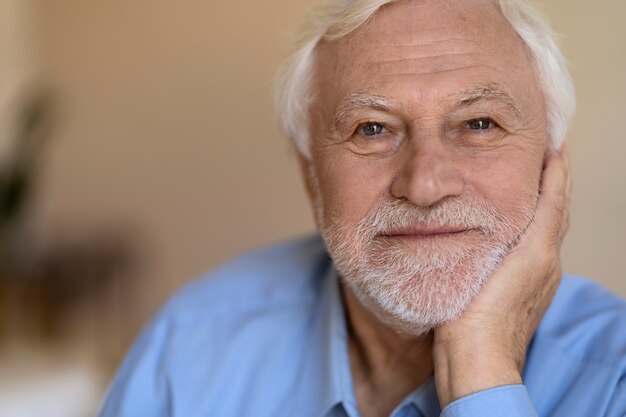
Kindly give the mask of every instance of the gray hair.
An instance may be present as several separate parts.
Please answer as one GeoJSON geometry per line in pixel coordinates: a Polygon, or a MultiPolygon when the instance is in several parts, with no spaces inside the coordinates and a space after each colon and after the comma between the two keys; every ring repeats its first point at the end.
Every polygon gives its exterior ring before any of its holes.
{"type": "MultiPolygon", "coordinates": [[[[319,9],[310,15],[296,43],[293,51],[279,68],[275,86],[275,99],[277,110],[283,130],[287,137],[294,142],[297,148],[305,157],[310,158],[310,142],[309,109],[312,95],[310,90],[315,50],[321,40],[332,41],[347,35],[363,24],[381,7],[399,0],[334,0],[327,7],[319,9]]],[[[546,101],[548,125],[551,148],[558,149],[562,145],[575,110],[575,93],[573,83],[567,67],[566,61],[557,44],[556,36],[544,16],[533,6],[525,0],[494,0],[498,5],[502,13],[515,31],[527,45],[534,59],[534,64],[546,101]]]]}

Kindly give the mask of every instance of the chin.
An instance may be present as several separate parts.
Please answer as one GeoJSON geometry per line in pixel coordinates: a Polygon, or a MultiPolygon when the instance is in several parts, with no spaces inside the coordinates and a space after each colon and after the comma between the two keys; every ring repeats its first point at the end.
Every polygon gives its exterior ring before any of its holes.
{"type": "Polygon", "coordinates": [[[344,281],[350,288],[362,305],[371,312],[382,322],[396,331],[414,336],[419,336],[446,322],[451,321],[459,317],[478,293],[507,251],[507,245],[486,247],[454,248],[427,254],[411,253],[395,248],[385,251],[378,247],[361,256],[359,262],[345,262],[341,255],[335,257],[335,264],[344,281]]]}

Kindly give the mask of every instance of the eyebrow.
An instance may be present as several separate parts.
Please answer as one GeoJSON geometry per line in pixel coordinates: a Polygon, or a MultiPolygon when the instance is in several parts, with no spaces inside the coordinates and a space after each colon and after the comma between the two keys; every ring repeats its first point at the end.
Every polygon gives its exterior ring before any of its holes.
{"type": "Polygon", "coordinates": [[[505,108],[515,114],[516,116],[521,117],[521,113],[517,101],[510,95],[497,85],[493,84],[469,88],[458,93],[456,97],[457,106],[462,107],[469,106],[477,102],[486,101],[494,102],[502,104],[505,108]]]}
{"type": "MultiPolygon", "coordinates": [[[[521,117],[521,112],[516,100],[503,89],[496,84],[489,84],[468,88],[455,94],[456,102],[457,107],[465,107],[483,101],[495,102],[501,104],[504,108],[513,113],[516,117],[521,117]]],[[[387,112],[391,111],[392,107],[391,101],[383,96],[370,94],[362,92],[358,92],[352,94],[345,98],[337,108],[335,115],[333,126],[333,130],[340,129],[347,121],[350,112],[362,109],[370,109],[387,112]]]]}
{"type": "Polygon", "coordinates": [[[337,108],[333,125],[335,128],[339,128],[345,124],[350,112],[361,109],[370,109],[389,112],[392,107],[391,102],[386,98],[382,96],[369,94],[361,92],[358,93],[354,93],[348,96],[337,108]]]}

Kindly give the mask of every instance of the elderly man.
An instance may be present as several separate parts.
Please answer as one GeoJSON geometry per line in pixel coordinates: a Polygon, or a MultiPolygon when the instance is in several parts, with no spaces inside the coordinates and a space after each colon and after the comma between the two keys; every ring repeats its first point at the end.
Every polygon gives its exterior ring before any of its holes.
{"type": "Polygon", "coordinates": [[[297,146],[302,170],[321,236],[264,249],[237,259],[187,287],[168,304],[140,336],[113,385],[101,416],[221,416],[376,417],[593,416],[622,417],[626,415],[626,304],[585,279],[562,276],[559,251],[567,226],[569,171],[563,140],[575,105],[570,77],[548,27],[536,10],[519,0],[339,0],[313,17],[298,47],[283,67],[278,85],[279,109],[285,131],[297,146]]]}

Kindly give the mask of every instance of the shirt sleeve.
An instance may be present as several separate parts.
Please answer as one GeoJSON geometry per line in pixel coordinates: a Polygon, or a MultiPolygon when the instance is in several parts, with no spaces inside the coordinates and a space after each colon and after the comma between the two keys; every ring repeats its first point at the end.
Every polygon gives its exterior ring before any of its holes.
{"type": "Polygon", "coordinates": [[[445,407],[440,416],[441,417],[499,417],[503,416],[512,417],[537,417],[537,413],[531,401],[527,390],[525,386],[521,384],[516,384],[493,388],[475,393],[457,400],[445,407]]]}
{"type": "Polygon", "coordinates": [[[164,417],[169,415],[169,390],[164,370],[165,344],[167,337],[167,325],[162,322],[156,322],[147,326],[132,347],[109,389],[98,417],[132,417],[141,416],[164,417]]]}

